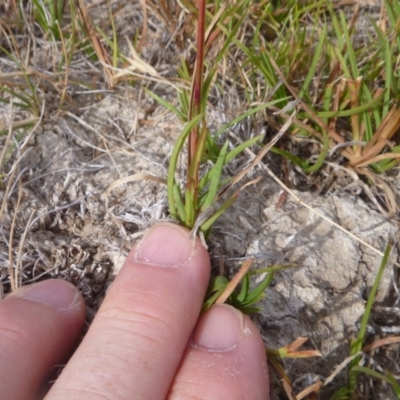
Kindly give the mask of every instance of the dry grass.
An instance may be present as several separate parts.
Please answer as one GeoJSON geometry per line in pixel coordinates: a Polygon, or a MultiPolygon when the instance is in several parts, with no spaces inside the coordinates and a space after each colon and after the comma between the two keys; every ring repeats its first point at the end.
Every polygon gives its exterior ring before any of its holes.
{"type": "MultiPolygon", "coordinates": [[[[75,283],[86,296],[89,322],[92,318],[131,244],[145,228],[160,219],[167,220],[165,181],[168,161],[178,132],[183,127],[178,117],[186,114],[191,85],[190,78],[194,69],[196,11],[191,3],[167,1],[120,2],[106,1],[85,2],[33,0],[25,2],[14,0],[0,6],[0,86],[0,128],[1,228],[0,261],[1,295],[26,283],[53,277],[62,277],[75,283]],[[151,90],[179,111],[177,117],[159,107],[144,89],[151,90]]],[[[399,103],[400,83],[398,74],[400,45],[384,7],[374,18],[377,30],[372,26],[366,38],[358,30],[358,24],[365,19],[360,9],[349,8],[347,22],[333,17],[334,13],[322,2],[302,7],[289,2],[245,2],[239,4],[247,13],[245,18],[218,2],[207,7],[205,81],[209,77],[207,126],[215,135],[216,157],[222,145],[221,136],[228,132],[230,149],[258,134],[281,131],[283,138],[273,150],[277,155],[255,154],[256,146],[227,166],[221,178],[234,177],[217,196],[218,200],[241,179],[257,171],[264,171],[301,205],[306,207],[377,254],[383,256],[382,248],[355,235],[303,201],[291,188],[304,188],[326,194],[335,184],[341,191],[353,188],[387,219],[397,216],[400,108],[399,103]],[[363,53],[356,41],[369,42],[370,54],[363,53]],[[277,102],[267,110],[263,105],[270,100],[277,102]],[[324,51],[323,39],[330,43],[329,51],[324,51]],[[388,32],[387,41],[379,32],[388,32]]],[[[283,370],[277,365],[289,398],[306,398],[321,389],[320,381],[296,395],[283,370]]],[[[384,338],[364,347],[362,355],[397,342],[398,338],[384,338]]],[[[357,353],[342,363],[325,384],[361,354],[357,353]]],[[[210,217],[206,210],[199,214],[195,230],[210,217]]],[[[176,176],[185,176],[183,163],[178,165],[176,176]]],[[[281,391],[275,398],[285,398],[281,391]]]]}

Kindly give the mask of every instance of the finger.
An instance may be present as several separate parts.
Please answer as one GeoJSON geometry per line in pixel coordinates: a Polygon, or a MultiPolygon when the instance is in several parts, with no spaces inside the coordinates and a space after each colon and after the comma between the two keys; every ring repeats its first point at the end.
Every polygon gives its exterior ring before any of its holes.
{"type": "Polygon", "coordinates": [[[259,332],[250,319],[228,305],[217,305],[208,310],[199,320],[174,381],[168,399],[173,400],[183,399],[188,400],[192,399],[217,400],[221,399],[264,400],[269,399],[269,379],[266,360],[265,348],[259,332]]]}
{"type": "Polygon", "coordinates": [[[48,399],[75,399],[88,398],[92,400],[101,399],[161,399],[165,398],[191,333],[197,321],[208,282],[210,270],[208,253],[198,240],[191,240],[186,229],[170,224],[160,224],[152,228],[138,245],[133,248],[119,274],[111,287],[82,344],[66,367],[50,393],[48,399]]]}
{"type": "Polygon", "coordinates": [[[56,364],[60,364],[65,361],[79,335],[84,323],[85,315],[85,308],[83,299],[77,289],[69,283],[61,280],[48,280],[32,285],[23,287],[16,291],[0,302],[0,398],[11,400],[32,399],[38,392],[41,385],[56,364]]]}

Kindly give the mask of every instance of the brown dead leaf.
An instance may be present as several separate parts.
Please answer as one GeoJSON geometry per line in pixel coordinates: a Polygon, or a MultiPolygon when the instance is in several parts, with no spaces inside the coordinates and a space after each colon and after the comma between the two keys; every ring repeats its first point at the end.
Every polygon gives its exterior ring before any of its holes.
{"type": "Polygon", "coordinates": [[[226,287],[224,291],[218,298],[215,303],[216,304],[223,304],[229,297],[241,281],[250,268],[254,261],[254,258],[250,258],[243,263],[239,271],[238,272],[229,283],[226,287]]]}

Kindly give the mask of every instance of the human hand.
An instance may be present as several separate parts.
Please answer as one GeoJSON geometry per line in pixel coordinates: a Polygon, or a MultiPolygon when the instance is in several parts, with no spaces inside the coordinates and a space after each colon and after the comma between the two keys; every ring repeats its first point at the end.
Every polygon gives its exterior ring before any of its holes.
{"type": "MultiPolygon", "coordinates": [[[[198,318],[209,280],[210,268],[208,254],[198,239],[191,241],[187,229],[165,223],[154,226],[139,243],[134,246],[117,277],[111,286],[88,332],[48,394],[46,400],[88,399],[92,400],[165,399],[262,399],[269,400],[269,382],[264,347],[260,334],[250,319],[231,307],[224,305],[215,305],[198,318]]],[[[83,327],[85,315],[84,301],[75,287],[63,280],[49,280],[23,287],[0,302],[0,398],[10,400],[27,400],[34,399],[54,366],[66,361],[83,327]]]]}

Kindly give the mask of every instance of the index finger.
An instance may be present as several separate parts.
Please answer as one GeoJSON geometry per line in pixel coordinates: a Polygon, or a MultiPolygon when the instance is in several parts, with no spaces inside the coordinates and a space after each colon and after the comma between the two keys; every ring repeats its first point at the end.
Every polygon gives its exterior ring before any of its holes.
{"type": "Polygon", "coordinates": [[[181,359],[189,338],[198,318],[208,282],[210,271],[209,257],[207,252],[198,239],[190,240],[188,230],[171,224],[160,224],[153,227],[137,246],[133,248],[120,272],[109,291],[85,338],[48,395],[48,400],[85,398],[118,400],[132,398],[160,399],[165,398],[181,359]]]}

